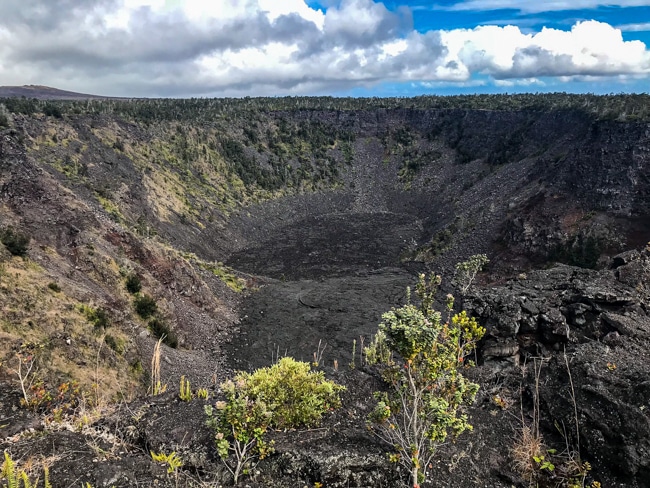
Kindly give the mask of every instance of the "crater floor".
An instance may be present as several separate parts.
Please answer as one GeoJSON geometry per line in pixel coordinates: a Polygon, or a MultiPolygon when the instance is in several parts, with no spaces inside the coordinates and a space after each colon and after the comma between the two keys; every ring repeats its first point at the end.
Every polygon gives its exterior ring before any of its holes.
{"type": "Polygon", "coordinates": [[[262,287],[245,298],[242,305],[240,331],[225,348],[228,364],[237,369],[250,369],[268,365],[279,356],[288,355],[304,360],[312,360],[319,347],[324,348],[321,364],[331,366],[336,359],[340,365],[351,363],[354,340],[358,361],[362,337],[367,341],[376,332],[382,313],[403,302],[406,287],[413,283],[414,267],[400,264],[400,255],[410,243],[420,238],[421,230],[418,220],[411,215],[391,213],[366,213],[362,214],[332,214],[309,218],[281,229],[260,245],[242,250],[232,256],[227,264],[237,269],[268,278],[262,287]]]}

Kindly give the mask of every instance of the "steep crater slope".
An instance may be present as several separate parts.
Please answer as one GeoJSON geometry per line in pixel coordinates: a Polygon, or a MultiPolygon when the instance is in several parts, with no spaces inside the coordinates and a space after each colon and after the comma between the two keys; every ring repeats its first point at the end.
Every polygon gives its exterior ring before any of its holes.
{"type": "Polygon", "coordinates": [[[492,279],[512,276],[538,265],[554,261],[595,268],[604,257],[648,241],[648,196],[650,187],[646,169],[650,152],[648,124],[595,121],[579,111],[557,113],[401,110],[358,113],[299,112],[291,114],[294,119],[325,121],[348,128],[355,134],[354,163],[342,173],[343,186],[327,192],[282,198],[262,206],[252,206],[233,218],[241,240],[225,262],[238,269],[278,280],[244,300],[242,333],[230,351],[235,366],[261,366],[280,350],[309,358],[320,342],[335,345],[328,359],[349,362],[353,341],[373,334],[382,312],[399,303],[399,287],[409,285],[406,275],[433,268],[451,278],[453,264],[479,252],[492,257],[492,279]],[[344,276],[362,276],[367,288],[359,289],[344,276]],[[317,298],[307,304],[299,298],[304,294],[317,298]]]}
{"type": "MultiPolygon", "coordinates": [[[[159,300],[193,302],[200,310],[180,314],[180,302],[164,310],[185,347],[207,348],[186,318],[201,316],[201,330],[220,329],[233,322],[231,306],[225,320],[206,314],[208,295],[197,299],[198,285],[178,288],[171,265],[142,251],[140,243],[171,245],[190,266],[209,272],[230,287],[241,291],[243,278],[253,288],[272,280],[261,292],[247,295],[240,316],[246,318],[232,345],[238,352],[227,359],[240,367],[246,336],[275,329],[293,331],[263,347],[282,346],[302,331],[307,306],[295,300],[294,290],[273,302],[295,304],[295,312],[277,315],[263,300],[281,282],[294,283],[299,291],[303,279],[314,295],[330,296],[349,275],[380,277],[382,270],[405,279],[393,283],[372,302],[362,305],[370,314],[343,327],[331,304],[311,304],[335,322],[313,331],[313,344],[300,354],[309,357],[319,340],[340,346],[373,331],[381,312],[395,305],[409,274],[431,267],[449,277],[455,263],[474,253],[487,253],[492,260],[491,275],[498,280],[552,260],[594,268],[602,255],[616,253],[648,241],[649,182],[646,169],[650,151],[648,123],[605,119],[581,109],[474,110],[462,108],[331,110],[252,110],[246,107],[215,107],[212,102],[177,102],[113,102],[95,102],[63,104],[50,115],[16,113],[6,140],[25,147],[26,153],[17,152],[13,164],[5,157],[6,174],[3,193],[9,212],[6,219],[78,267],[80,258],[93,265],[92,246],[102,243],[106,253],[125,252],[131,262],[121,264],[123,273],[132,268],[149,278],[159,300]],[[244,272],[239,278],[220,262],[244,272]],[[344,333],[330,338],[331,330],[344,333]]],[[[110,291],[100,304],[120,315],[116,299],[110,291]]],[[[251,347],[251,357],[266,361],[269,356],[251,347]]],[[[331,353],[345,360],[351,345],[331,353]]],[[[337,308],[354,310],[355,299],[337,308]]],[[[368,290],[382,287],[368,279],[368,290]]]]}

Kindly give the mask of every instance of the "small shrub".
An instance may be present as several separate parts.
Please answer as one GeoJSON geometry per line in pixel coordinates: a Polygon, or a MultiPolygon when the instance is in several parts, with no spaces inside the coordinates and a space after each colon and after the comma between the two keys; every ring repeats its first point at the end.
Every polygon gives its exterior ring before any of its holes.
{"type": "Polygon", "coordinates": [[[94,313],[90,318],[96,328],[100,328],[104,329],[110,326],[107,312],[104,309],[100,308],[96,309],[94,313]]]}
{"type": "Polygon", "coordinates": [[[137,377],[141,377],[144,373],[144,369],[142,365],[142,362],[138,359],[137,359],[130,365],[131,373],[137,377]]]}
{"type": "Polygon", "coordinates": [[[490,261],[485,254],[478,254],[472,256],[466,261],[456,264],[456,270],[453,283],[460,288],[462,294],[465,295],[470,288],[477,275],[485,266],[490,261]]]}
{"type": "Polygon", "coordinates": [[[62,292],[61,291],[61,289],[59,285],[55,282],[51,282],[47,284],[48,288],[56,293],[62,292]]]}
{"type": "Polygon", "coordinates": [[[26,256],[27,254],[30,237],[17,231],[10,227],[6,227],[0,234],[0,240],[11,254],[15,256],[26,256]]]}
{"type": "Polygon", "coordinates": [[[136,294],[136,293],[140,292],[142,287],[140,278],[135,274],[130,274],[127,278],[125,283],[125,287],[128,292],[132,294],[136,294]]]}
{"type": "Polygon", "coordinates": [[[285,357],[271,367],[259,369],[252,373],[241,372],[235,377],[235,381],[246,384],[245,390],[250,398],[260,399],[273,406],[273,417],[271,421],[271,425],[278,428],[293,428],[303,426],[312,426],[318,422],[324,413],[341,405],[339,395],[345,388],[325,379],[323,372],[310,371],[309,363],[297,361],[289,357],[285,357]]]}
{"type": "Polygon", "coordinates": [[[50,102],[47,102],[43,108],[43,113],[47,116],[52,116],[56,118],[62,118],[62,113],[60,107],[50,102]]]}
{"type": "Polygon", "coordinates": [[[273,444],[265,441],[264,436],[269,427],[286,428],[314,425],[328,410],[340,407],[339,392],[345,388],[325,379],[323,372],[311,372],[309,363],[297,361],[286,356],[276,364],[268,368],[261,368],[252,373],[239,373],[233,381],[229,380],[221,385],[221,390],[225,396],[225,401],[217,401],[214,407],[206,404],[205,410],[208,417],[207,424],[216,431],[217,451],[227,468],[234,477],[235,485],[241,475],[249,471],[255,464],[273,451],[273,444]]]}
{"type": "Polygon", "coordinates": [[[168,324],[164,320],[157,318],[153,318],[149,323],[149,328],[154,336],[160,339],[162,339],[165,344],[173,348],[177,348],[178,344],[178,340],[177,336],[175,332],[169,328],[168,324]]]}
{"type": "Polygon", "coordinates": [[[96,329],[105,329],[110,326],[108,314],[105,309],[99,308],[96,309],[94,308],[83,304],[79,306],[79,310],[83,313],[87,320],[93,324],[96,329]]]}
{"type": "Polygon", "coordinates": [[[244,383],[229,381],[221,384],[221,389],[227,400],[216,402],[215,406],[207,405],[203,408],[208,417],[207,425],[215,430],[215,436],[217,451],[219,456],[228,470],[234,477],[234,484],[237,484],[240,476],[248,472],[261,460],[273,452],[273,441],[267,443],[264,438],[271,422],[272,414],[264,400],[249,398],[244,383]]]}
{"type": "Polygon", "coordinates": [[[157,311],[157,305],[155,299],[145,294],[136,297],[134,301],[134,305],[136,313],[143,319],[147,319],[154,315],[157,311]]]}
{"type": "Polygon", "coordinates": [[[111,349],[119,355],[122,355],[124,352],[124,345],[123,341],[118,339],[111,335],[107,334],[104,339],[104,341],[108,346],[111,349]]]}
{"type": "Polygon", "coordinates": [[[420,301],[419,305],[411,303],[409,289],[407,304],[383,314],[378,333],[366,354],[367,360],[390,360],[381,366],[383,378],[389,387],[388,391],[376,392],[377,406],[369,417],[369,427],[377,436],[395,449],[390,459],[400,464],[410,472],[412,487],[418,487],[425,480],[437,447],[450,437],[455,437],[472,427],[463,411],[463,406],[472,404],[480,386],[464,378],[462,371],[473,363],[466,360],[486,331],[464,312],[453,314],[454,298],[451,294],[446,297],[446,318],[433,308],[435,294],[441,282],[440,276],[432,276],[428,281],[422,273],[416,286],[416,294],[420,301]],[[386,347],[392,354],[387,355],[386,347]],[[390,359],[393,354],[397,361],[390,359]]]}
{"type": "Polygon", "coordinates": [[[0,127],[10,127],[12,122],[12,117],[10,112],[9,112],[4,104],[0,104],[0,127]]]}
{"type": "Polygon", "coordinates": [[[604,247],[604,243],[596,237],[579,234],[565,242],[557,245],[549,252],[549,260],[561,262],[568,265],[591,269],[595,269],[604,247]]]}

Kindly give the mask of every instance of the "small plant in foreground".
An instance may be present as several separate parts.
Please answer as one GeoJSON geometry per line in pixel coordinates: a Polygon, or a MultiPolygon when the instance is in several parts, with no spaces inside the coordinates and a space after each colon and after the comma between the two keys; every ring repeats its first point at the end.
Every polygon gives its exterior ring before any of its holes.
{"type": "Polygon", "coordinates": [[[247,474],[256,463],[273,452],[273,442],[266,442],[264,436],[271,421],[272,413],[263,400],[259,399],[249,399],[245,388],[245,383],[241,380],[236,383],[229,380],[220,386],[227,400],[217,402],[214,407],[210,405],[205,405],[205,411],[208,416],[207,424],[216,431],[215,437],[218,454],[233,477],[236,485],[242,474],[247,474]]]}
{"type": "Polygon", "coordinates": [[[221,385],[221,390],[225,397],[225,401],[219,401],[213,406],[208,404],[205,408],[208,419],[207,424],[214,429],[218,453],[233,476],[236,484],[242,474],[246,474],[256,463],[272,452],[274,446],[263,438],[270,427],[289,428],[313,425],[318,422],[324,413],[340,406],[339,392],[345,388],[323,378],[325,373],[310,371],[310,364],[285,357],[269,368],[261,368],[252,373],[241,372],[232,380],[227,381],[221,385]]]}
{"type": "MultiPolygon", "coordinates": [[[[568,488],[601,488],[598,481],[587,482],[587,478],[592,468],[589,462],[583,462],[580,458],[579,440],[580,436],[574,388],[568,358],[565,353],[564,357],[569,378],[570,393],[574,408],[575,437],[573,446],[565,429],[559,430],[565,438],[566,446],[562,452],[547,447],[540,430],[540,401],[539,388],[544,360],[539,358],[533,358],[533,367],[534,381],[532,421],[526,421],[522,409],[521,420],[522,424],[511,451],[515,469],[531,487],[540,488],[547,488],[560,486],[568,488]]],[[[524,374],[528,371],[524,368],[524,374]]]]}
{"type": "Polygon", "coordinates": [[[188,402],[192,400],[193,396],[191,389],[190,382],[188,379],[187,381],[184,375],[180,379],[180,389],[179,396],[181,400],[188,402]]]}
{"type": "Polygon", "coordinates": [[[155,462],[159,462],[165,464],[167,467],[167,472],[170,474],[175,472],[179,468],[183,466],[183,462],[176,452],[171,452],[170,454],[166,454],[163,452],[159,453],[155,453],[152,451],[150,451],[150,455],[155,462]]]}
{"type": "MultiPolygon", "coordinates": [[[[22,481],[22,488],[38,488],[39,484],[39,478],[36,478],[33,482],[25,470],[17,468],[15,463],[11,458],[8,452],[4,450],[4,461],[0,468],[0,481],[6,480],[8,488],[20,488],[22,481]]],[[[49,471],[46,465],[43,469],[44,471],[44,488],[52,488],[49,478],[49,471]]],[[[0,485],[4,485],[1,482],[0,485]]]]}
{"type": "Polygon", "coordinates": [[[461,413],[462,406],[471,404],[474,400],[479,387],[462,376],[462,371],[473,364],[466,359],[486,331],[464,312],[453,315],[454,297],[448,294],[446,302],[447,319],[443,321],[441,313],[433,309],[434,296],[441,281],[440,276],[432,276],[428,281],[422,273],[416,287],[416,294],[420,301],[419,307],[411,302],[409,290],[407,304],[384,314],[375,339],[369,347],[375,349],[374,358],[386,358],[386,353],[376,353],[385,347],[397,357],[397,361],[381,365],[384,380],[389,384],[389,391],[375,393],[378,402],[376,408],[369,418],[369,426],[376,435],[395,448],[395,453],[389,457],[409,470],[412,486],[417,488],[426,478],[426,474],[438,446],[444,442],[450,434],[456,436],[472,428],[466,415],[461,413]]]}

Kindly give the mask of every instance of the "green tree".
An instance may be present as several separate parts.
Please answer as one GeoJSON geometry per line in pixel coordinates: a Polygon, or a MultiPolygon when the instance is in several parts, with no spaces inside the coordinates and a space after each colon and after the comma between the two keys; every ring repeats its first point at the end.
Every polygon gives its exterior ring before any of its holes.
{"type": "Polygon", "coordinates": [[[134,300],[134,307],[137,314],[142,318],[146,320],[154,315],[157,311],[157,305],[155,299],[148,295],[143,294],[137,296],[134,300]]]}
{"type": "Polygon", "coordinates": [[[126,289],[129,293],[134,294],[140,292],[142,287],[140,279],[137,274],[133,273],[129,275],[128,274],[125,284],[126,289]]]}
{"type": "Polygon", "coordinates": [[[2,242],[10,253],[15,256],[19,256],[23,257],[27,255],[30,237],[20,232],[16,231],[11,227],[7,227],[0,232],[0,242],[2,242]]]}
{"type": "Polygon", "coordinates": [[[0,103],[0,127],[7,127],[11,126],[12,121],[12,117],[10,113],[5,105],[0,103]]]}
{"type": "Polygon", "coordinates": [[[390,459],[409,469],[412,487],[419,487],[424,480],[437,446],[445,441],[449,435],[456,436],[472,428],[466,415],[462,413],[462,406],[473,403],[479,386],[463,377],[462,371],[473,364],[466,359],[486,331],[464,312],[453,314],[454,298],[451,294],[446,296],[446,320],[433,307],[435,294],[441,282],[440,276],[432,276],[428,281],[423,273],[419,278],[416,288],[419,305],[411,303],[408,289],[408,304],[383,314],[378,333],[368,349],[367,358],[383,358],[383,377],[389,386],[388,392],[376,392],[377,406],[370,416],[369,425],[375,434],[396,449],[390,459]],[[397,361],[385,360],[396,355],[397,361]],[[386,350],[393,353],[389,355],[381,352],[386,350]]]}

